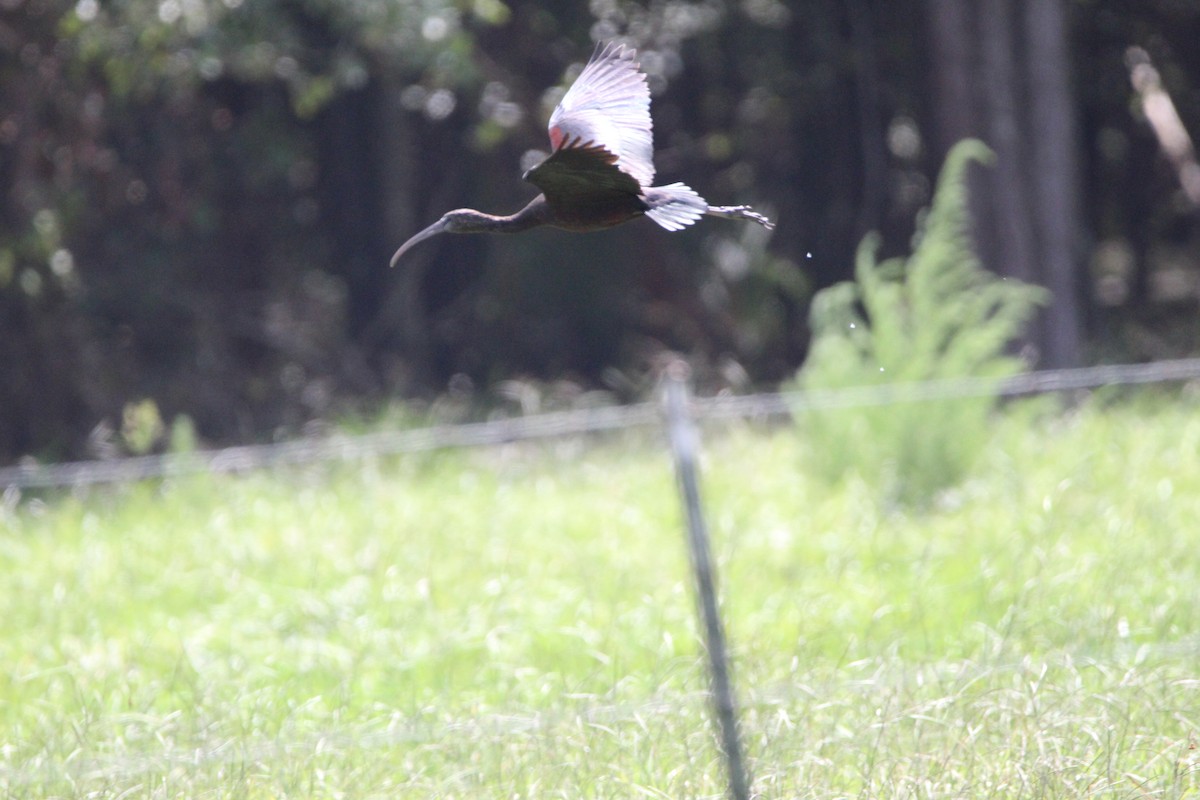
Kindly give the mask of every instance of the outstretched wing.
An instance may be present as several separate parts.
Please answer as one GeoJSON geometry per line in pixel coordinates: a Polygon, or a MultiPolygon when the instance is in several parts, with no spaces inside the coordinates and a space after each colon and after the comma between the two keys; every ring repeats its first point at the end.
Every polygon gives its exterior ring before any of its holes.
{"type": "Polygon", "coordinates": [[[551,115],[549,126],[550,139],[556,153],[570,142],[597,145],[616,157],[616,166],[643,186],[649,186],[654,179],[652,125],[649,108],[650,98],[646,77],[635,60],[636,52],[619,44],[609,43],[598,49],[551,115]]]}

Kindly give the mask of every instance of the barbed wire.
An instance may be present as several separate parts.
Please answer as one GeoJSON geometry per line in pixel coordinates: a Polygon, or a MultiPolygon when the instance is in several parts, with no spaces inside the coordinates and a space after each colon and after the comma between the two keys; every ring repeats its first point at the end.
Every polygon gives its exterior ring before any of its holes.
{"type": "MultiPolygon", "coordinates": [[[[242,472],[276,466],[354,460],[372,457],[602,433],[664,424],[659,403],[646,402],[631,405],[589,408],[470,423],[437,425],[424,428],[235,447],[178,454],[151,455],[119,459],[42,464],[31,462],[0,468],[0,486],[6,489],[59,488],[138,481],[200,473],[242,472]]],[[[839,409],[992,396],[1006,397],[1111,386],[1200,380],[1200,358],[1030,372],[1004,379],[973,377],[890,383],[869,386],[692,399],[692,413],[700,420],[771,418],[808,410],[839,409]]]]}

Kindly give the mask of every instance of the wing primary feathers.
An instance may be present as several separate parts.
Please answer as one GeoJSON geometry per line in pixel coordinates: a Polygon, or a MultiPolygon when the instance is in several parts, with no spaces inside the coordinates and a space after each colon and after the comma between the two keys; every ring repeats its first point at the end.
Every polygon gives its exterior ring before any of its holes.
{"type": "Polygon", "coordinates": [[[615,43],[609,43],[598,47],[586,66],[563,97],[550,119],[551,143],[577,138],[596,143],[617,156],[619,168],[636,179],[643,186],[648,186],[654,178],[652,124],[649,110],[650,98],[646,75],[639,70],[635,51],[615,43]]]}

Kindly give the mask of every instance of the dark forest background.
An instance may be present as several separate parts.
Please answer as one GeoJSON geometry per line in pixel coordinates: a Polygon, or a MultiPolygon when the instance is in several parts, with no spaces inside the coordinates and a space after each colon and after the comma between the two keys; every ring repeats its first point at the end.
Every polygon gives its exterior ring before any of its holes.
{"type": "Polygon", "coordinates": [[[885,255],[904,252],[947,148],[968,135],[988,142],[997,159],[971,176],[975,239],[990,269],[1049,287],[1055,293],[1024,348],[1038,367],[1173,357],[1200,351],[1200,219],[1147,123],[1129,77],[1128,48],[1145,48],[1188,131],[1200,132],[1200,4],[1193,0],[740,0],[604,0],[561,4],[515,0],[0,0],[0,459],[96,455],[129,410],[148,398],[167,421],[185,414],[207,442],[262,439],[298,433],[307,422],[452,391],[486,398],[506,381],[561,382],[627,399],[643,396],[665,351],[688,355],[708,389],[770,387],[792,376],[806,354],[808,305],[814,291],[851,276],[854,248],[867,231],[881,231],[885,255]],[[514,212],[536,192],[519,178],[533,151],[547,148],[545,123],[563,88],[599,40],[620,37],[638,47],[651,83],[659,181],[685,180],[715,204],[752,203],[779,220],[777,231],[714,219],[673,235],[644,220],[589,236],[542,230],[511,237],[443,236],[419,246],[396,271],[386,267],[395,246],[452,207],[514,212]]]}

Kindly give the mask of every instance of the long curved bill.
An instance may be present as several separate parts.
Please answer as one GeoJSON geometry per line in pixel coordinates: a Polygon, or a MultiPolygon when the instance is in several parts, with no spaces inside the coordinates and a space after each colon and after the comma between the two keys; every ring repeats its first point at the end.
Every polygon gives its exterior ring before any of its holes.
{"type": "Polygon", "coordinates": [[[446,223],[444,219],[441,219],[413,236],[408,240],[395,252],[390,261],[389,266],[394,268],[402,256],[411,248],[418,243],[435,235],[444,232],[446,228],[446,223]]]}

